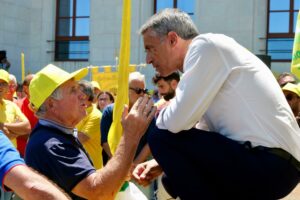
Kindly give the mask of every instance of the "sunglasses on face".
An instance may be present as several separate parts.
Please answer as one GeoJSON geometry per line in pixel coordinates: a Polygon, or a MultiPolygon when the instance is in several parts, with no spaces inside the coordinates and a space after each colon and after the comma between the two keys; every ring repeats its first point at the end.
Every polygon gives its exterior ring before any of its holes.
{"type": "Polygon", "coordinates": [[[137,94],[142,94],[140,93],[147,94],[148,90],[147,89],[135,88],[130,88],[132,87],[128,88],[132,90],[137,94]]]}

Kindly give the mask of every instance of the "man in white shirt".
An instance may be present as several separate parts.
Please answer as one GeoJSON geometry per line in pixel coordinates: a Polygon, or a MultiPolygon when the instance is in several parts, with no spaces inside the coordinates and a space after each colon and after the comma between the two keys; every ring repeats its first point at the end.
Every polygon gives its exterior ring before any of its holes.
{"type": "Polygon", "coordinates": [[[133,175],[141,184],[145,184],[156,176],[162,168],[168,179],[168,187],[173,191],[172,196],[178,196],[183,199],[279,199],[288,194],[299,183],[300,137],[300,131],[294,116],[279,86],[268,67],[254,55],[231,38],[220,34],[199,34],[191,19],[187,14],[174,9],[166,9],[151,17],[140,29],[144,42],[147,63],[152,65],[162,76],[166,76],[177,70],[182,70],[183,74],[176,90],[176,96],[165,109],[160,112],[156,123],[157,127],[149,136],[149,144],[155,160],[137,166],[133,175]],[[210,131],[198,130],[193,128],[201,118],[205,120],[210,131]]]}

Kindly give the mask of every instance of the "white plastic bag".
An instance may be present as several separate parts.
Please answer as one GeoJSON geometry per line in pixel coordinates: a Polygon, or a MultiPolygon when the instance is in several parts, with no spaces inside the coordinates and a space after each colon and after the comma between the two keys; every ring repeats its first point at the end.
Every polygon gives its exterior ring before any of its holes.
{"type": "Polygon", "coordinates": [[[116,200],[148,200],[147,198],[142,191],[139,190],[133,183],[129,182],[129,185],[124,191],[120,191],[117,195],[115,199],[116,200]]]}

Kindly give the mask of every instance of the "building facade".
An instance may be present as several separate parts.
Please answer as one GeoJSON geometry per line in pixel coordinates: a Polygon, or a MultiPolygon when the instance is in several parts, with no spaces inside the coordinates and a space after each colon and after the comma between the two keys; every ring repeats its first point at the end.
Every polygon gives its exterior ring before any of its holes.
{"type": "MultiPolygon", "coordinates": [[[[115,65],[119,55],[122,8],[122,0],[20,0],[16,1],[6,0],[0,0],[0,50],[7,51],[7,57],[11,64],[10,72],[16,75],[19,81],[21,80],[21,52],[25,53],[25,73],[35,73],[48,63],[52,63],[68,71],[73,71],[79,68],[90,66],[115,65]]],[[[269,16],[270,2],[276,0],[250,0],[246,1],[236,0],[168,0],[132,0],[131,51],[131,64],[145,63],[145,56],[142,39],[137,33],[140,26],[155,12],[164,7],[175,7],[185,10],[190,14],[201,33],[211,32],[216,33],[222,33],[233,38],[253,53],[259,55],[268,54],[269,16]]],[[[271,62],[271,69],[277,73],[289,70],[290,60],[277,61],[271,62]]],[[[152,88],[151,79],[154,72],[150,65],[138,69],[146,75],[148,88],[152,88]]],[[[285,0],[293,2],[297,0],[285,0]]]]}

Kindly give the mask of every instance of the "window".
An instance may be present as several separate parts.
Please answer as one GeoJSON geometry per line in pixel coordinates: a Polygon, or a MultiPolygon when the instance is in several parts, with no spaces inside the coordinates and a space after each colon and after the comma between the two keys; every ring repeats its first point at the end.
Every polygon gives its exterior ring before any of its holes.
{"type": "Polygon", "coordinates": [[[290,62],[292,57],[292,53],[293,45],[295,30],[297,19],[298,12],[300,4],[300,0],[269,0],[268,26],[267,41],[267,54],[271,56],[272,61],[285,61],[290,62]]]}
{"type": "Polygon", "coordinates": [[[154,13],[158,12],[163,9],[166,8],[177,8],[187,13],[191,16],[192,20],[194,18],[194,14],[195,0],[154,0],[154,13]]]}
{"type": "Polygon", "coordinates": [[[88,60],[89,56],[89,27],[90,5],[90,0],[57,0],[56,30],[55,45],[55,61],[84,61],[88,60]]]}

